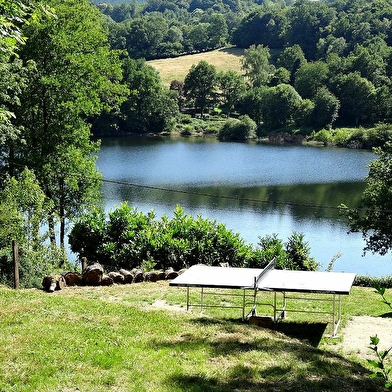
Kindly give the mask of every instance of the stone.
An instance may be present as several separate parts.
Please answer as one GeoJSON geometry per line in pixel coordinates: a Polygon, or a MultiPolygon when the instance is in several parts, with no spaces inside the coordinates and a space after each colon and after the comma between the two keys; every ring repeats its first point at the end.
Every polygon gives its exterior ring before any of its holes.
{"type": "Polygon", "coordinates": [[[82,285],[83,281],[82,276],[79,272],[68,272],[63,275],[67,286],[75,286],[82,285]]]}
{"type": "Polygon", "coordinates": [[[133,281],[133,274],[129,271],[124,269],[120,269],[119,272],[124,278],[124,283],[132,283],[133,281]]]}
{"type": "Polygon", "coordinates": [[[124,282],[124,277],[120,272],[116,272],[112,271],[114,272],[109,272],[108,275],[112,279],[114,283],[123,284],[124,282]]]}
{"type": "Polygon", "coordinates": [[[103,275],[103,268],[99,263],[95,263],[87,266],[83,271],[82,275],[83,283],[86,285],[99,285],[101,282],[103,275]]]}
{"type": "Polygon", "coordinates": [[[46,276],[43,278],[42,285],[46,291],[50,292],[54,292],[56,290],[61,290],[66,286],[66,282],[63,276],[61,275],[57,275],[51,274],[53,275],[46,276]]]}

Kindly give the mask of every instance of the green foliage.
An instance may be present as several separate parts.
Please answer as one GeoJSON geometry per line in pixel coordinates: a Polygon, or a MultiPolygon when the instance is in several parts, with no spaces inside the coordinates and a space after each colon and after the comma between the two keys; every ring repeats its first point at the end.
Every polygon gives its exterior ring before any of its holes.
{"type": "Polygon", "coordinates": [[[16,241],[18,247],[20,270],[20,283],[22,287],[40,287],[43,276],[54,271],[65,263],[65,256],[63,252],[52,247],[46,242],[48,231],[45,226],[46,218],[51,208],[51,204],[45,196],[32,172],[25,168],[18,180],[14,178],[8,178],[5,184],[5,188],[0,195],[0,283],[11,284],[13,280],[12,240],[16,241]]]}
{"type": "Polygon", "coordinates": [[[385,277],[377,278],[366,276],[356,276],[354,281],[354,285],[356,286],[367,287],[376,287],[376,286],[388,288],[392,288],[392,275],[385,277]]]}
{"type": "Polygon", "coordinates": [[[126,88],[118,83],[121,77],[120,53],[112,51],[109,46],[103,18],[97,9],[86,0],[80,1],[71,0],[66,2],[55,0],[50,0],[46,5],[51,13],[42,10],[24,25],[22,32],[28,38],[25,44],[18,53],[23,62],[32,64],[27,71],[25,84],[20,95],[20,104],[15,109],[14,125],[22,130],[19,137],[3,148],[2,153],[7,163],[3,168],[16,176],[24,165],[34,168],[37,179],[46,196],[52,203],[52,210],[46,215],[51,231],[51,240],[53,245],[57,244],[54,227],[56,217],[60,218],[59,246],[64,246],[65,240],[66,222],[75,217],[99,199],[100,176],[95,167],[95,154],[99,144],[91,141],[89,120],[92,116],[117,108],[123,98],[126,88]]]}
{"type": "Polygon", "coordinates": [[[369,173],[365,180],[366,182],[366,188],[363,194],[359,206],[355,208],[349,208],[344,205],[340,208],[348,220],[351,232],[361,232],[366,243],[364,248],[364,252],[369,251],[376,252],[385,255],[392,249],[392,216],[390,212],[392,211],[392,144],[388,141],[383,148],[376,148],[375,151],[379,156],[376,160],[372,161],[369,166],[369,173]]]}
{"type": "Polygon", "coordinates": [[[370,337],[370,348],[374,353],[377,359],[376,360],[368,359],[368,363],[374,368],[377,369],[370,376],[374,378],[379,378],[383,379],[385,384],[385,388],[389,389],[392,388],[392,381],[390,378],[390,373],[392,369],[386,367],[386,361],[389,355],[392,350],[392,345],[389,349],[381,351],[379,350],[378,345],[380,340],[376,335],[370,337]]]}
{"type": "Polygon", "coordinates": [[[209,106],[213,106],[214,100],[215,100],[217,79],[217,72],[215,66],[212,65],[203,60],[196,65],[193,65],[185,78],[184,85],[184,92],[188,100],[193,103],[195,107],[200,109],[201,116],[203,116],[204,110],[209,106]]]}
{"type": "MultiPolygon", "coordinates": [[[[284,269],[287,263],[287,256],[282,240],[277,237],[275,233],[271,235],[267,235],[263,237],[259,237],[259,241],[258,244],[260,248],[260,253],[263,264],[267,264],[273,259],[275,259],[275,264],[277,268],[284,269]]],[[[265,266],[263,265],[254,265],[250,264],[249,267],[256,267],[260,268],[265,266]]]]}
{"type": "Polygon", "coordinates": [[[242,140],[242,141],[250,139],[255,138],[256,134],[256,124],[249,116],[245,115],[240,117],[239,119],[228,119],[225,123],[221,129],[218,134],[218,139],[221,140],[242,140]]]}
{"type": "Polygon", "coordinates": [[[304,239],[304,235],[300,233],[294,231],[285,244],[285,249],[288,256],[287,259],[287,269],[293,270],[312,271],[317,270],[318,266],[317,262],[310,256],[310,248],[308,243],[304,239]]]}
{"type": "Polygon", "coordinates": [[[333,139],[333,137],[330,131],[326,129],[322,129],[314,134],[313,139],[315,141],[324,143],[325,145],[332,141],[333,139]]]}
{"type": "Polygon", "coordinates": [[[78,253],[80,257],[86,257],[91,262],[99,262],[109,268],[125,268],[129,269],[140,266],[145,263],[154,263],[161,268],[173,267],[179,269],[200,263],[208,265],[218,265],[226,262],[233,266],[242,266],[247,258],[252,257],[251,247],[245,244],[241,238],[222,224],[202,218],[199,214],[196,218],[186,214],[182,208],[177,207],[171,220],[165,214],[159,221],[155,219],[155,215],[153,211],[145,215],[124,203],[120,207],[113,209],[107,218],[101,210],[96,210],[80,218],[75,224],[70,234],[69,240],[72,251],[78,253]]]}
{"type": "Polygon", "coordinates": [[[384,304],[386,304],[392,311],[392,303],[386,299],[385,295],[386,289],[386,287],[382,286],[377,282],[376,281],[374,285],[375,291],[375,292],[381,296],[384,304]]]}
{"type": "Polygon", "coordinates": [[[156,70],[150,66],[143,60],[134,60],[126,57],[123,61],[123,81],[127,86],[129,93],[121,107],[122,116],[119,116],[118,125],[122,132],[127,133],[144,133],[153,131],[158,133],[170,129],[178,113],[178,106],[174,97],[170,91],[164,87],[156,70]]]}
{"type": "Polygon", "coordinates": [[[292,270],[313,271],[317,270],[318,265],[310,255],[310,248],[308,244],[304,239],[303,233],[293,232],[284,245],[282,240],[277,237],[277,234],[269,235],[263,237],[259,237],[259,242],[261,258],[265,264],[275,258],[276,268],[292,270]]]}
{"type": "Polygon", "coordinates": [[[269,48],[262,45],[254,46],[256,45],[252,45],[247,49],[245,49],[244,53],[244,57],[242,61],[242,68],[245,72],[245,76],[249,79],[250,82],[253,87],[259,87],[268,84],[270,80],[274,70],[274,66],[269,62],[270,57],[271,57],[269,48]]]}

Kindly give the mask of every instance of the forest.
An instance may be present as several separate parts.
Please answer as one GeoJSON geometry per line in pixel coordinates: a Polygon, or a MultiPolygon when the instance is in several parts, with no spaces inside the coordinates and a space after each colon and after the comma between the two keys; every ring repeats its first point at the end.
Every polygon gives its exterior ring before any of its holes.
{"type": "Polygon", "coordinates": [[[133,2],[117,4],[97,3],[97,7],[106,18],[110,44],[113,49],[122,50],[137,63],[141,73],[149,74],[143,80],[146,84],[142,87],[140,78],[134,78],[127,72],[125,81],[130,89],[137,92],[136,97],[143,97],[143,104],[128,102],[123,104],[120,116],[100,118],[94,132],[98,134],[108,130],[108,124],[122,133],[172,131],[177,123],[182,131],[189,120],[178,114],[189,108],[228,117],[247,116],[255,125],[229,122],[223,127],[222,122],[206,128],[224,139],[241,139],[266,135],[272,132],[287,132],[313,137],[318,141],[368,146],[381,144],[390,136],[389,127],[384,125],[368,133],[361,129],[353,133],[337,131],[332,128],[355,127],[371,127],[389,122],[392,115],[391,86],[391,25],[392,6],[389,1],[379,0],[370,2],[345,0],[333,1],[267,1],[263,2],[190,0],[190,1],[149,0],[142,3],[133,2]],[[160,86],[159,77],[143,61],[217,49],[226,45],[232,45],[245,49],[242,73],[222,72],[208,64],[195,65],[184,80],[172,80],[169,92],[160,86]],[[167,100],[165,105],[158,105],[154,99],[145,95],[147,91],[167,100]]]}
{"type": "Polygon", "coordinates": [[[10,271],[10,242],[17,238],[25,276],[40,276],[46,268],[63,267],[67,261],[65,247],[67,226],[99,203],[102,178],[95,165],[100,136],[176,132],[186,135],[196,131],[215,136],[222,140],[243,140],[280,134],[291,135],[291,141],[311,140],[360,147],[383,146],[391,137],[392,98],[391,3],[385,0],[367,2],[360,0],[274,2],[189,0],[94,4],[86,0],[0,0],[0,156],[1,162],[0,223],[0,277],[7,279],[10,271]],[[148,59],[202,52],[228,45],[245,48],[241,72],[221,71],[204,61],[193,65],[183,80],[173,80],[169,87],[164,85],[157,71],[147,63],[148,59]]]}

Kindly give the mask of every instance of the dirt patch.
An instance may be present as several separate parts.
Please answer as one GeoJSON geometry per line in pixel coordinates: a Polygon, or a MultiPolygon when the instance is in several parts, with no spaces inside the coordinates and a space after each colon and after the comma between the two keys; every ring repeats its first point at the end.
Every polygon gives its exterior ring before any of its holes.
{"type": "Polygon", "coordinates": [[[172,305],[168,304],[165,300],[156,299],[152,304],[152,307],[159,309],[164,309],[174,311],[176,311],[183,312],[187,309],[179,305],[172,305]]]}
{"type": "Polygon", "coordinates": [[[365,316],[354,316],[339,333],[343,338],[342,341],[336,345],[336,348],[346,354],[354,355],[362,359],[374,359],[374,353],[369,349],[370,337],[376,335],[380,338],[379,349],[382,350],[387,350],[392,344],[392,318],[388,318],[365,316]]]}

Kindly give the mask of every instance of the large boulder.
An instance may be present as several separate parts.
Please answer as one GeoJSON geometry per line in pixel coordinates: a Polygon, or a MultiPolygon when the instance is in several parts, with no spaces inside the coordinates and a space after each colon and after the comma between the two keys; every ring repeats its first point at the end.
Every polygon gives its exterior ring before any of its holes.
{"type": "Polygon", "coordinates": [[[91,265],[89,265],[83,270],[82,275],[83,283],[86,285],[100,285],[104,274],[103,268],[99,263],[95,263],[91,265]]]}

